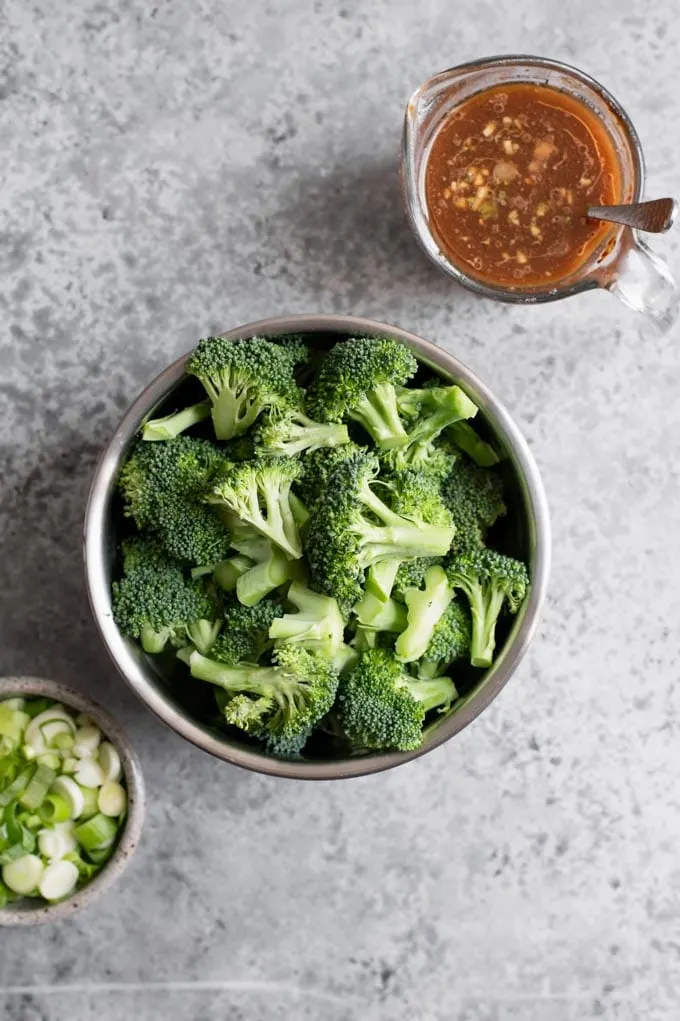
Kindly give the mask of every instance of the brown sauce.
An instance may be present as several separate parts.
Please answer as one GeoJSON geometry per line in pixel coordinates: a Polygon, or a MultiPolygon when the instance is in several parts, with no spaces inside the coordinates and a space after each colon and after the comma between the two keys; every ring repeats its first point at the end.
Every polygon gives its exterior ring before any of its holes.
{"type": "Polygon", "coordinates": [[[578,270],[612,231],[611,226],[585,219],[586,206],[621,202],[621,171],[613,141],[594,111],[577,99],[549,86],[516,83],[493,87],[473,96],[447,116],[432,145],[426,167],[425,194],[431,229],[443,253],[466,274],[485,282],[516,289],[553,285],[578,270]]]}

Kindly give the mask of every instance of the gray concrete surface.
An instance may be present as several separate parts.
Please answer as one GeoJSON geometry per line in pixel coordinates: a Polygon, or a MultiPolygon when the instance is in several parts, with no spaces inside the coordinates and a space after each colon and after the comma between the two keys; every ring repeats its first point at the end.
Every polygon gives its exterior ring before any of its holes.
{"type": "MultiPolygon", "coordinates": [[[[144,843],[123,884],[95,910],[57,928],[0,935],[0,1015],[4,1021],[305,1021],[584,1021],[591,1018],[672,1021],[680,1016],[680,806],[678,792],[680,549],[678,542],[679,335],[642,341],[636,319],[603,292],[532,310],[484,302],[453,287],[423,260],[404,226],[395,173],[403,102],[420,81],[439,68],[487,53],[529,51],[573,61],[604,81],[628,108],[643,137],[651,195],[678,192],[678,15],[674,0],[450,1],[166,0],[6,0],[0,7],[0,104],[1,500],[0,670],[43,673],[89,688],[126,723],[143,757],[152,802],[144,843]],[[98,453],[128,402],[151,376],[203,334],[270,314],[313,310],[355,312],[391,320],[441,343],[481,374],[515,411],[543,471],[553,511],[555,558],[549,603],[539,638],[515,679],[484,717],[453,743],[403,770],[354,782],[309,786],[248,775],[199,753],[155,722],[116,677],[89,622],[79,558],[84,494],[98,453]]],[[[678,270],[677,235],[657,243],[678,270]]]]}

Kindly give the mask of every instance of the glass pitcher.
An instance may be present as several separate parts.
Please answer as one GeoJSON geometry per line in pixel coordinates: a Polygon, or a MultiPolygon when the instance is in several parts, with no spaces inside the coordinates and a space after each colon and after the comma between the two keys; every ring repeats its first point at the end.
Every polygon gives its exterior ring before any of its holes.
{"type": "Polygon", "coordinates": [[[619,297],[627,306],[646,315],[663,332],[670,327],[680,311],[680,291],[666,263],[652,252],[634,230],[613,224],[586,262],[578,266],[570,275],[546,285],[510,288],[477,280],[452,262],[440,248],[430,227],[425,195],[425,169],[434,138],[450,111],[474,94],[489,87],[518,82],[549,86],[567,92],[594,110],[611,137],[620,163],[622,187],[621,203],[641,200],[644,184],[644,160],[639,138],[626,112],[601,84],[574,67],[549,59],[521,55],[485,58],[441,72],[422,84],[411,97],[406,107],[402,154],[402,176],[407,213],[417,237],[426,253],[437,266],[464,286],[479,294],[507,302],[527,304],[557,300],[595,287],[604,288],[619,297]]]}

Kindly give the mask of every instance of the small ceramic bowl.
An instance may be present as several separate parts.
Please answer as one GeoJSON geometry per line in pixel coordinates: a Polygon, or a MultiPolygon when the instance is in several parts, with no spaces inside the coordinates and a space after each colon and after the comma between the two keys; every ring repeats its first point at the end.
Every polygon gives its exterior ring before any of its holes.
{"type": "Polygon", "coordinates": [[[143,779],[138,759],[123,731],[104,709],[85,695],[55,681],[31,677],[1,677],[0,682],[0,700],[14,696],[29,697],[45,697],[62,703],[67,707],[90,716],[119,752],[128,796],[127,816],[114,852],[107,863],[94,879],[63,901],[51,904],[37,898],[24,898],[8,905],[0,911],[0,927],[29,926],[62,920],[87,907],[118,879],[127,866],[139,842],[145,814],[145,799],[143,779]]]}

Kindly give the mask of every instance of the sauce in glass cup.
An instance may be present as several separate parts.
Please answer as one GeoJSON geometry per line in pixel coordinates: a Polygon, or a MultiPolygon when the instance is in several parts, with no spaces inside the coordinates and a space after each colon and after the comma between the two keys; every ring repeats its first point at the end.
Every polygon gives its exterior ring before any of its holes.
{"type": "Polygon", "coordinates": [[[679,290],[667,266],[627,227],[585,219],[587,205],[639,202],[644,186],[644,163],[639,139],[625,111],[599,83],[571,66],[539,57],[511,56],[479,60],[435,75],[416,90],[407,105],[402,156],[402,173],[407,211],[414,231],[429,257],[446,273],[476,293],[506,302],[533,303],[555,300],[595,287],[605,287],[634,309],[644,313],[664,330],[677,318],[679,290]]]}

